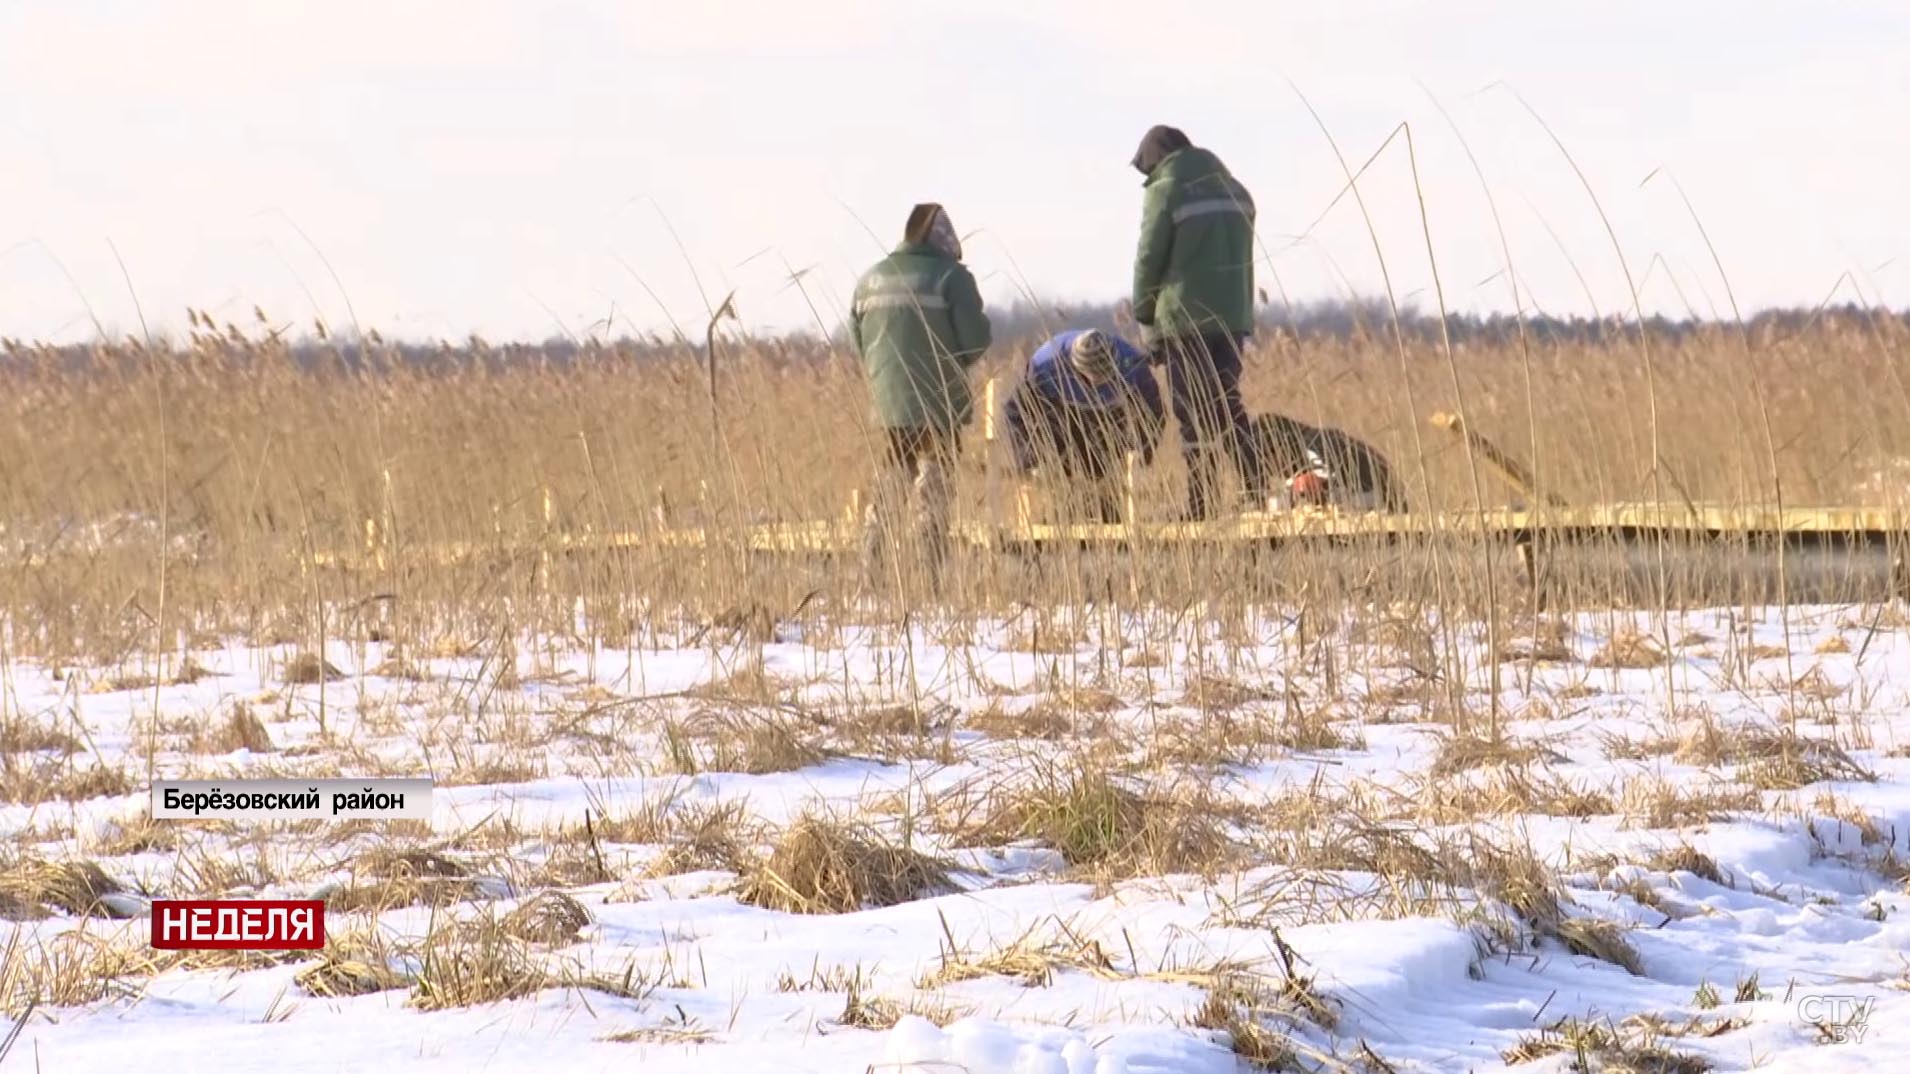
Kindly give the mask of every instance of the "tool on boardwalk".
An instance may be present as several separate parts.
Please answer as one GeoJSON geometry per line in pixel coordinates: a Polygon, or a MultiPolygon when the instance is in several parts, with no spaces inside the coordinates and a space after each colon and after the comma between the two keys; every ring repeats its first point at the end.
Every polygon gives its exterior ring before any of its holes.
{"type": "Polygon", "coordinates": [[[1482,435],[1468,428],[1458,414],[1441,412],[1433,415],[1429,420],[1432,425],[1461,437],[1473,450],[1483,457],[1505,482],[1522,496],[1543,502],[1553,508],[1569,507],[1568,501],[1557,495],[1540,489],[1535,479],[1525,467],[1482,435]]]}

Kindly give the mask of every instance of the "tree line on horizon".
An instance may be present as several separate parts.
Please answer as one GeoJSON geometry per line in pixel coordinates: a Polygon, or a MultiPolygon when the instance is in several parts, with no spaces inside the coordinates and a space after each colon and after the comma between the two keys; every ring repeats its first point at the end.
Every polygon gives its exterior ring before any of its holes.
{"type": "MultiPolygon", "coordinates": [[[[237,351],[274,341],[301,364],[322,365],[341,361],[350,369],[372,361],[424,365],[540,361],[561,364],[587,354],[611,353],[636,359],[702,354],[705,343],[674,332],[614,336],[554,335],[540,341],[491,341],[474,336],[458,341],[387,340],[372,330],[365,337],[318,324],[275,327],[268,322],[214,328],[209,317],[186,338],[157,337],[157,351],[189,349],[208,342],[237,351]]],[[[1449,313],[1444,320],[1413,305],[1401,305],[1397,315],[1398,332],[1408,343],[1437,345],[1446,337],[1456,346],[1518,345],[1521,331],[1532,346],[1635,344],[1641,324],[1636,318],[1536,315],[1449,313]]],[[[1370,341],[1391,344],[1395,317],[1384,298],[1314,300],[1263,306],[1258,318],[1261,334],[1295,341],[1370,341]]],[[[1132,337],[1137,334],[1118,303],[1040,303],[1022,300],[989,309],[997,341],[1004,344],[1031,343],[1068,328],[1093,328],[1132,337]]],[[[1746,317],[1743,329],[1754,340],[1794,337],[1815,329],[1837,328],[1870,332],[1910,329],[1910,310],[1896,311],[1849,304],[1773,309],[1746,317]]],[[[719,328],[719,349],[746,341],[753,349],[785,361],[818,360],[847,346],[839,330],[825,341],[815,329],[740,333],[728,323],[719,328]]],[[[1673,342],[1739,330],[1730,320],[1654,315],[1641,323],[1649,338],[1673,342]]],[[[0,362],[25,355],[52,357],[74,367],[85,367],[101,350],[96,342],[48,345],[0,337],[0,362]]]]}

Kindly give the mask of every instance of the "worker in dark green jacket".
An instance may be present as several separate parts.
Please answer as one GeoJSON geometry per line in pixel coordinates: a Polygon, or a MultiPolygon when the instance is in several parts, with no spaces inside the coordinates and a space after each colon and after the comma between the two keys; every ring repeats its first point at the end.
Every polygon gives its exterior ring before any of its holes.
{"type": "Polygon", "coordinates": [[[959,433],[974,408],[967,373],[991,344],[991,327],[974,277],[962,263],[961,242],[944,207],[926,202],[911,210],[901,245],[862,276],[854,292],[850,321],[851,341],[870,378],[876,419],[885,436],[885,456],[869,511],[867,549],[872,567],[892,540],[898,522],[908,509],[912,481],[919,528],[931,570],[938,570],[944,557],[959,433]]]}
{"type": "Polygon", "coordinates": [[[1145,176],[1144,210],[1133,282],[1133,314],[1156,361],[1166,364],[1173,410],[1179,426],[1189,482],[1185,518],[1211,518],[1217,507],[1218,455],[1226,454],[1239,472],[1251,502],[1262,508],[1268,495],[1262,464],[1251,438],[1240,388],[1242,345],[1253,329],[1255,207],[1250,195],[1212,152],[1192,145],[1186,135],[1173,127],[1157,126],[1148,131],[1131,163],[1145,176]]]}

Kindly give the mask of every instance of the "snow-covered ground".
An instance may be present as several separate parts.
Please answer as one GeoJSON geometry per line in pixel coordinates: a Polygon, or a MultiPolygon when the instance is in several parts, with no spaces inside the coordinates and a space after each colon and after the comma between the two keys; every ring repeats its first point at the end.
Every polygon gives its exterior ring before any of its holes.
{"type": "Polygon", "coordinates": [[[146,921],[66,913],[15,923],[2,991],[15,1014],[35,986],[103,973],[110,987],[44,998],[0,1063],[62,1074],[180,1071],[965,1071],[981,1074],[1248,1070],[1234,1046],[1311,1071],[1526,1071],[1589,1070],[1847,1071],[1900,1069],[1910,1041],[1910,709],[1910,629],[1888,609],[1815,607],[1682,614],[1667,627],[1669,655],[1624,634],[1657,625],[1602,613],[1520,627],[1500,666],[1504,743],[1483,746],[1492,709],[1480,627],[1456,630],[1457,662],[1439,625],[1382,610],[1324,625],[1264,610],[1243,620],[1180,613],[867,628],[841,622],[782,623],[768,643],[685,633],[681,647],[577,651],[530,639],[397,653],[380,644],[333,646],[334,681],[287,683],[291,650],[212,646],[190,654],[200,673],[160,686],[156,732],[149,668],[10,667],[13,772],[0,826],[21,862],[94,862],[124,889],[108,905],[136,915],[142,896],[341,896],[396,850],[450,877],[446,903],[329,915],[333,939],[378,929],[386,987],[342,997],[308,987],[313,960],[249,966],[144,965],[146,921]],[[431,830],[147,824],[147,756],[163,777],[435,775],[431,830]],[[792,913],[743,896],[781,836],[811,814],[864,824],[865,839],[938,858],[948,883],[890,905],[838,913],[792,913]],[[447,919],[492,919],[554,887],[588,911],[580,932],[510,948],[547,975],[522,996],[467,1006],[427,998],[450,958],[447,919]],[[1020,800],[1112,786],[1132,791],[1083,848],[977,821],[1020,800]],[[85,798],[83,775],[103,762],[132,776],[126,795],[85,798]],[[21,805],[26,792],[83,796],[21,805]]]}

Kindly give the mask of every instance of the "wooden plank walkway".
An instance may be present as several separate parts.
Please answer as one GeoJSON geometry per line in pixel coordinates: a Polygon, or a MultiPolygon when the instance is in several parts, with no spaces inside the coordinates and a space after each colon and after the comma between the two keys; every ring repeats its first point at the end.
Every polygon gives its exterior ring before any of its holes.
{"type": "MultiPolygon", "coordinates": [[[[1053,545],[1218,545],[1383,539],[1490,536],[1510,541],[1571,544],[1594,539],[1649,544],[1656,533],[1687,540],[1714,537],[1769,541],[1781,536],[1822,538],[1837,543],[1878,544],[1910,534],[1910,512],[1872,507],[1772,506],[1633,503],[1392,515],[1310,508],[1197,522],[1065,523],[960,519],[951,528],[956,540],[983,550],[1011,550],[1053,545]]],[[[764,553],[807,554],[854,553],[862,540],[861,524],[847,513],[832,520],[758,523],[735,529],[687,526],[615,532],[553,530],[540,537],[405,545],[398,557],[447,562],[521,553],[553,555],[592,551],[737,547],[764,553]]],[[[397,552],[378,541],[374,530],[361,552],[322,554],[319,562],[340,566],[397,552]]]]}
{"type": "Polygon", "coordinates": [[[1236,542],[1345,538],[1372,536],[1500,535],[1509,537],[1546,536],[1562,540],[1602,533],[1640,537],[1655,533],[1776,537],[1780,534],[1883,538],[1910,528],[1910,514],[1881,508],[1841,507],[1787,507],[1632,503],[1620,504],[1403,514],[1347,513],[1312,508],[1196,523],[1148,523],[1072,526],[1042,523],[1004,528],[1014,541],[1074,540],[1236,542]]]}

